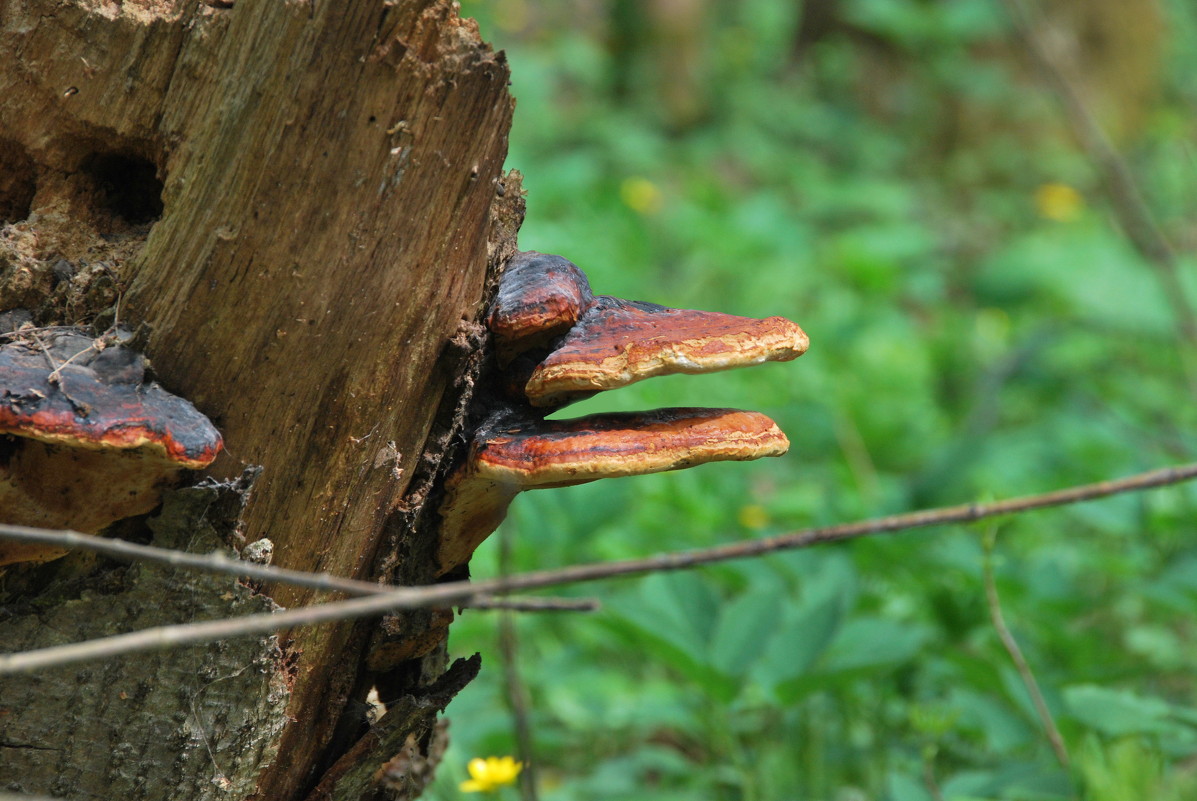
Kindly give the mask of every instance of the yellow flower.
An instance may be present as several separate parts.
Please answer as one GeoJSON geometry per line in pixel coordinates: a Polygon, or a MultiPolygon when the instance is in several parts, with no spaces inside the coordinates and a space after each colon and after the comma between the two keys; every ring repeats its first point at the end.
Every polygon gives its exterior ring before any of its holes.
{"type": "Polygon", "coordinates": [[[762,505],[751,504],[741,507],[738,513],[738,520],[743,527],[750,529],[763,529],[770,523],[770,517],[767,511],[762,505]]]}
{"type": "Polygon", "coordinates": [[[1077,190],[1069,185],[1058,183],[1047,183],[1040,186],[1035,192],[1035,205],[1041,217],[1059,222],[1069,222],[1078,218],[1084,205],[1084,199],[1077,190]]]}
{"type": "Polygon", "coordinates": [[[475,758],[468,763],[468,769],[471,779],[461,783],[459,788],[463,792],[491,792],[502,786],[514,783],[523,767],[522,763],[515,761],[512,756],[475,758]]]}
{"type": "Polygon", "coordinates": [[[660,188],[648,179],[641,177],[631,177],[623,181],[620,188],[621,198],[626,205],[638,213],[648,215],[657,213],[663,205],[663,197],[660,188]]]}

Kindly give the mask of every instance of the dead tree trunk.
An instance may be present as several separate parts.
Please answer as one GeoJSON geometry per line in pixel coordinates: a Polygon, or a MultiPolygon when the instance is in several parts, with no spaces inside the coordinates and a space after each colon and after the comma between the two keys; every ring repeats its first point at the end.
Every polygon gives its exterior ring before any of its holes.
{"type": "MultiPolygon", "coordinates": [[[[235,486],[176,493],[147,525],[157,543],[206,551],[235,528],[248,541],[270,537],[277,565],[369,579],[431,581],[432,544],[423,509],[452,435],[476,350],[476,324],[496,268],[513,249],[521,212],[519,185],[501,175],[512,108],[506,64],[446,0],[236,0],[0,0],[0,221],[0,310],[38,324],[145,325],[144,347],[163,386],[195,403],[222,430],[227,448],[211,473],[231,480],[253,465],[262,469],[245,509],[235,486]]],[[[265,640],[223,644],[0,681],[0,788],[76,798],[385,798],[417,795],[438,746],[431,722],[473,666],[462,665],[443,679],[443,619],[428,615],[390,622],[388,645],[366,666],[371,624],[326,626],[265,640]],[[376,682],[393,703],[385,724],[362,737],[360,698],[376,682]]],[[[4,575],[0,640],[9,651],[148,625],[264,608],[272,600],[288,608],[318,599],[309,591],[270,586],[259,596],[234,583],[69,558],[4,575]]]]}

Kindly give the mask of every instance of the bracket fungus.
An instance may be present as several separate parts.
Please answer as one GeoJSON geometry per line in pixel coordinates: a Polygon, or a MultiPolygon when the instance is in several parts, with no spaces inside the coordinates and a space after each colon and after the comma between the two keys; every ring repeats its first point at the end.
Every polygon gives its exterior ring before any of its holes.
{"type": "MultiPolygon", "coordinates": [[[[72,331],[33,335],[0,347],[0,523],[96,532],[119,520],[148,512],[159,502],[161,490],[187,470],[203,469],[213,461],[223,444],[219,432],[191,403],[146,380],[144,356],[120,344],[97,344],[97,340],[72,331]]],[[[0,565],[57,558],[65,552],[44,546],[0,544],[0,565]]]]}
{"type": "Polygon", "coordinates": [[[763,414],[729,409],[671,408],[639,413],[596,414],[571,420],[516,422],[501,418],[484,425],[476,433],[466,465],[451,477],[442,511],[444,526],[439,560],[443,568],[462,564],[501,521],[511,500],[522,490],[570,486],[604,478],[651,474],[714,461],[742,461],[785,454],[789,442],[773,421],[763,414]]]}
{"type": "Polygon", "coordinates": [[[487,324],[495,341],[498,360],[501,365],[509,364],[517,354],[543,347],[552,339],[567,333],[594,300],[587,278],[577,266],[559,256],[534,252],[519,252],[512,258],[503,274],[487,324]]]}
{"type": "Polygon", "coordinates": [[[727,409],[678,408],[626,414],[599,414],[568,420],[544,420],[546,413],[578,399],[662,374],[710,372],[799,357],[807,348],[808,337],[797,325],[778,316],[760,320],[717,313],[683,310],[593,294],[582,271],[562,257],[530,252],[516,254],[503,275],[488,321],[495,345],[498,392],[483,405],[464,462],[449,476],[440,510],[439,575],[447,574],[467,563],[474,550],[501,522],[512,499],[522,490],[568,486],[604,478],[649,474],[716,461],[745,460],[784,454],[789,442],[772,420],[760,413],[727,409]]]}
{"type": "Polygon", "coordinates": [[[798,326],[784,318],[772,317],[761,320],[718,313],[673,309],[653,304],[599,296],[555,349],[534,368],[524,388],[529,400],[534,406],[555,406],[605,390],[621,387],[654,376],[677,373],[705,373],[774,361],[792,360],[805,352],[810,341],[798,326]]]}

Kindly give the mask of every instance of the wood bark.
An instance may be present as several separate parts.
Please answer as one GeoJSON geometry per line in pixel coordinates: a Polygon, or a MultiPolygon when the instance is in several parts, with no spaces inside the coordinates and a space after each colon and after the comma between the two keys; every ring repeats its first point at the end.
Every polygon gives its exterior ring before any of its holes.
{"type": "MultiPolygon", "coordinates": [[[[495,276],[512,249],[523,206],[517,178],[501,174],[512,110],[506,64],[446,0],[236,0],[0,0],[0,221],[0,311],[34,323],[136,326],[159,381],[209,415],[224,434],[226,449],[210,473],[227,483],[172,496],[160,514],[124,527],[172,546],[199,549],[269,537],[276,565],[416,584],[431,580],[436,518],[432,508],[480,358],[479,318],[495,276]],[[251,494],[234,482],[248,466],[261,468],[251,494]]],[[[49,673],[26,681],[0,680],[0,788],[80,798],[386,798],[418,795],[442,743],[432,719],[477,666],[465,663],[443,673],[444,614],[388,620],[385,641],[366,665],[373,624],[325,626],[269,638],[49,673]],[[373,684],[393,703],[384,725],[365,732],[362,699],[373,684]],[[67,686],[75,720],[103,722],[77,735],[55,722],[67,686]]],[[[19,568],[3,577],[6,619],[0,619],[0,640],[30,647],[158,622],[320,600],[313,591],[178,578],[71,557],[37,568],[19,568]]]]}

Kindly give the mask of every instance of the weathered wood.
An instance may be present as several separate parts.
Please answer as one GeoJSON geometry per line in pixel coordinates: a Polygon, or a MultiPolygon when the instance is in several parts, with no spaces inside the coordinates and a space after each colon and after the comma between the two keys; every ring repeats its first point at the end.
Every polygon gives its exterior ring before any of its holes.
{"type": "MultiPolygon", "coordinates": [[[[432,573],[417,563],[400,564],[384,550],[407,537],[427,489],[404,501],[412,474],[431,473],[421,462],[435,422],[442,446],[467,383],[458,382],[468,332],[485,299],[488,276],[512,250],[520,212],[518,183],[506,188],[501,172],[512,108],[506,67],[447,0],[207,3],[185,0],[0,0],[0,144],[0,215],[11,223],[0,237],[0,312],[24,305],[39,323],[120,322],[147,325],[147,352],[162,383],[214,419],[228,448],[212,472],[228,479],[252,464],[263,468],[240,528],[246,539],[272,538],[276,564],[369,579],[383,572],[426,581],[432,573]]],[[[352,726],[330,747],[335,725],[362,689],[367,628],[346,624],[293,633],[282,642],[288,659],[289,723],[260,753],[281,748],[288,756],[254,778],[263,799],[300,798],[352,742],[352,726]]],[[[285,607],[316,600],[311,591],[273,586],[267,592],[285,607]]],[[[391,685],[414,690],[431,676],[417,665],[391,685]]],[[[427,543],[410,543],[415,561],[431,553],[427,543]]]]}
{"type": "MultiPolygon", "coordinates": [[[[275,757],[286,718],[289,672],[275,636],[190,647],[6,679],[0,687],[0,790],[45,793],[57,798],[197,799],[243,797],[255,791],[259,771],[275,757]]],[[[135,566],[90,570],[96,560],[83,558],[73,564],[80,576],[42,586],[28,609],[18,603],[5,608],[10,616],[0,626],[3,647],[21,650],[172,623],[187,618],[205,619],[268,611],[273,603],[229,579],[135,566]]],[[[237,487],[191,488],[172,495],[152,526],[155,546],[179,549],[224,547],[216,527],[206,520],[215,503],[237,501],[237,487]]]]}

